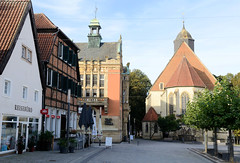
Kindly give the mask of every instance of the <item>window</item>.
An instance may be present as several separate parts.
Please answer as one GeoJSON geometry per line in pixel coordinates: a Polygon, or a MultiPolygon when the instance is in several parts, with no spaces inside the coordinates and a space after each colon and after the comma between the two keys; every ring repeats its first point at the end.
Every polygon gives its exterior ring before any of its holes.
{"type": "Polygon", "coordinates": [[[63,46],[62,42],[59,42],[58,47],[58,57],[62,59],[63,57],[63,46]]]}
{"type": "Polygon", "coordinates": [[[100,87],[104,87],[104,74],[101,74],[100,77],[100,87]]]}
{"type": "Polygon", "coordinates": [[[34,101],[37,102],[38,102],[38,91],[36,89],[34,92],[34,101]]]}
{"type": "Polygon", "coordinates": [[[27,90],[28,88],[24,86],[23,87],[23,92],[22,96],[24,100],[27,100],[27,90]]]}
{"type": "Polygon", "coordinates": [[[32,62],[32,50],[31,52],[28,48],[27,53],[27,58],[26,59],[30,62],[32,62]]]}
{"type": "Polygon", "coordinates": [[[146,133],[148,133],[148,123],[146,123],[145,130],[146,133]]]}
{"type": "Polygon", "coordinates": [[[169,114],[172,115],[174,110],[173,101],[173,94],[170,94],[169,97],[169,114]]]}
{"type": "Polygon", "coordinates": [[[86,87],[90,87],[90,75],[88,73],[86,76],[86,87]]]}
{"type": "Polygon", "coordinates": [[[80,75],[80,85],[84,86],[83,85],[83,84],[84,78],[83,80],[83,75],[80,75]]]}
{"type": "Polygon", "coordinates": [[[57,87],[57,88],[61,90],[62,88],[61,81],[62,83],[62,75],[58,73],[57,87]]]}
{"type": "Polygon", "coordinates": [[[4,94],[8,96],[10,96],[10,90],[11,82],[9,80],[5,80],[4,85],[4,94]]]}
{"type": "Polygon", "coordinates": [[[32,51],[28,48],[22,45],[22,58],[23,58],[29,62],[31,63],[32,61],[32,51]]]}
{"type": "Polygon", "coordinates": [[[185,92],[184,92],[181,97],[182,105],[182,114],[185,114],[186,110],[187,104],[189,101],[189,97],[187,93],[185,92]]]}
{"type": "Polygon", "coordinates": [[[48,68],[47,71],[47,85],[51,86],[52,84],[52,70],[48,68]]]}
{"type": "Polygon", "coordinates": [[[93,97],[97,97],[97,89],[93,89],[92,91],[93,97]]]}
{"type": "Polygon", "coordinates": [[[158,126],[156,122],[154,125],[154,133],[158,133],[158,126]]]}
{"type": "Polygon", "coordinates": [[[100,89],[100,97],[104,97],[104,89],[100,89]]]}
{"type": "Polygon", "coordinates": [[[86,97],[90,97],[90,89],[86,89],[86,97]]]}
{"type": "Polygon", "coordinates": [[[93,77],[93,87],[96,87],[97,85],[97,74],[94,74],[93,77]]]}
{"type": "Polygon", "coordinates": [[[159,85],[159,89],[162,90],[164,90],[164,83],[161,82],[159,85]]]}

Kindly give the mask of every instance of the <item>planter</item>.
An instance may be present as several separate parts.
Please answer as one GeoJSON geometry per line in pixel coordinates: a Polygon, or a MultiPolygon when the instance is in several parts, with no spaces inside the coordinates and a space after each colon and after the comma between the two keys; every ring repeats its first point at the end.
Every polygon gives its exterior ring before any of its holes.
{"type": "Polygon", "coordinates": [[[63,146],[59,146],[60,152],[61,153],[67,153],[68,151],[67,152],[67,147],[63,146]]]}
{"type": "Polygon", "coordinates": [[[69,149],[69,153],[74,153],[74,151],[75,147],[71,147],[70,145],[69,149]]]}
{"type": "Polygon", "coordinates": [[[22,154],[23,150],[18,150],[18,154],[22,154]]]}
{"type": "Polygon", "coordinates": [[[29,152],[34,152],[34,146],[29,148],[29,152]]]}

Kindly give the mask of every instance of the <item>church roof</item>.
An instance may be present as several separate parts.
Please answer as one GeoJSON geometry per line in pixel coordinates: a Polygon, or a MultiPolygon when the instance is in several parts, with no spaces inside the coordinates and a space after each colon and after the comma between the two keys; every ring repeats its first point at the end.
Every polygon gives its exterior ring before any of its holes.
{"type": "Polygon", "coordinates": [[[195,70],[188,61],[186,57],[184,55],[182,59],[182,60],[175,72],[173,74],[169,81],[166,85],[165,87],[167,88],[172,87],[186,87],[190,86],[195,87],[201,87],[205,88],[206,87],[205,85],[195,70]]]}
{"type": "Polygon", "coordinates": [[[170,80],[172,76],[177,69],[182,60],[183,56],[185,56],[188,61],[192,66],[196,72],[208,89],[212,90],[215,84],[216,80],[215,78],[199,59],[188,45],[187,45],[184,41],[171,59],[168,63],[164,70],[161,73],[151,88],[150,91],[159,91],[159,84],[162,83],[167,84],[170,80]]]}
{"type": "Polygon", "coordinates": [[[147,122],[152,121],[150,122],[155,121],[159,120],[158,119],[158,116],[154,108],[152,107],[150,107],[147,113],[147,115],[146,113],[142,121],[145,122],[143,121],[147,122]]]}
{"type": "Polygon", "coordinates": [[[184,24],[183,23],[183,28],[182,29],[179,33],[176,38],[176,40],[185,39],[193,39],[191,35],[185,28],[184,24]]]}
{"type": "Polygon", "coordinates": [[[83,59],[90,60],[100,60],[104,61],[107,59],[105,58],[112,59],[117,59],[118,50],[119,42],[103,42],[99,48],[88,48],[88,43],[77,43],[75,44],[79,47],[80,51],[78,54],[78,58],[81,60],[85,60],[83,59]]]}

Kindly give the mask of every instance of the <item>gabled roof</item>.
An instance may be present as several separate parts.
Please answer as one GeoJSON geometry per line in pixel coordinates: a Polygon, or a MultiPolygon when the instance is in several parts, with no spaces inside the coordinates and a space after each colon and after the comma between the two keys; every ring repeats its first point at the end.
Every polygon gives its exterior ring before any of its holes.
{"type": "Polygon", "coordinates": [[[38,33],[39,47],[41,55],[41,60],[44,61],[48,61],[53,49],[54,43],[56,38],[56,34],[53,35],[52,33],[38,33]]]}
{"type": "Polygon", "coordinates": [[[1,75],[11,55],[13,49],[15,45],[25,20],[27,7],[29,11],[30,5],[30,0],[13,0],[9,1],[3,0],[5,1],[0,1],[0,75],[1,75]]]}
{"type": "Polygon", "coordinates": [[[188,61],[192,66],[199,76],[208,89],[212,90],[214,87],[216,81],[218,81],[215,78],[199,59],[188,45],[184,42],[183,42],[179,48],[168,63],[164,70],[161,73],[151,88],[150,91],[159,91],[159,84],[163,82],[165,86],[168,83],[171,78],[173,74],[177,69],[182,59],[184,55],[188,61]]]}
{"type": "Polygon", "coordinates": [[[165,87],[167,88],[172,87],[186,87],[190,86],[195,87],[201,87],[205,88],[206,87],[205,85],[195,70],[188,61],[185,56],[182,59],[182,60],[177,69],[173,74],[169,81],[166,85],[165,87]]]}
{"type": "Polygon", "coordinates": [[[142,121],[144,122],[157,121],[158,120],[158,116],[154,108],[152,107],[150,107],[147,113],[147,115],[146,113],[142,121]]]}
{"type": "Polygon", "coordinates": [[[46,15],[42,13],[37,13],[39,14],[34,14],[35,18],[36,25],[37,29],[55,29],[58,27],[54,25],[51,21],[46,15]]]}
{"type": "Polygon", "coordinates": [[[102,45],[98,48],[88,48],[88,43],[77,43],[75,44],[79,47],[80,51],[78,54],[78,58],[81,60],[85,59],[88,60],[92,60],[90,59],[97,60],[101,60],[105,61],[107,56],[110,59],[115,59],[117,58],[119,42],[105,42],[100,44],[102,45]]]}

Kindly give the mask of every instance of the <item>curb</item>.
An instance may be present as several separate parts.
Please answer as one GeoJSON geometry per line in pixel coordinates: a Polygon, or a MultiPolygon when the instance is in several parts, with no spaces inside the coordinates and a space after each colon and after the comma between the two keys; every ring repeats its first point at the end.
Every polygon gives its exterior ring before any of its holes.
{"type": "Polygon", "coordinates": [[[214,156],[212,156],[206,153],[203,153],[203,152],[193,148],[187,148],[188,150],[197,154],[215,163],[225,163],[227,162],[214,156]]]}

